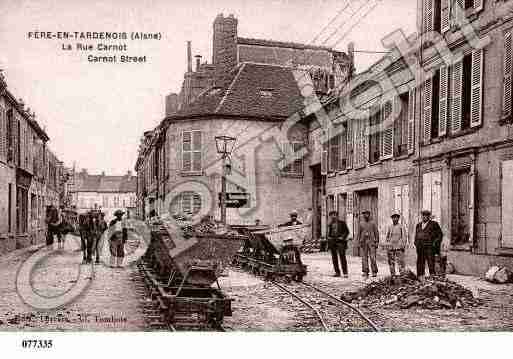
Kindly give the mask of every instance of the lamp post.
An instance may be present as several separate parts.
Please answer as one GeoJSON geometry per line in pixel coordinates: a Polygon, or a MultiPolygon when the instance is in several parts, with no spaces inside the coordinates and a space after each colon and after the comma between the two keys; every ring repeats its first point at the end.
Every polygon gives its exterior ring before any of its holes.
{"type": "Polygon", "coordinates": [[[228,166],[227,162],[233,149],[236,139],[236,138],[228,136],[220,135],[222,136],[215,136],[216,145],[217,151],[221,155],[222,161],[222,168],[221,191],[221,222],[226,225],[226,177],[228,174],[228,166]]]}

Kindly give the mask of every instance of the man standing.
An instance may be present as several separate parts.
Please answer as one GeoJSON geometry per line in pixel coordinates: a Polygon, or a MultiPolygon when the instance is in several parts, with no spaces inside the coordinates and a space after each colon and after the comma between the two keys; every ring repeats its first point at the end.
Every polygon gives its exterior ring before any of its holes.
{"type": "Polygon", "coordinates": [[[415,243],[417,254],[417,276],[420,280],[424,278],[425,270],[425,263],[427,260],[430,277],[431,276],[435,275],[435,252],[440,246],[443,236],[442,230],[436,221],[431,220],[431,212],[428,210],[421,211],[422,221],[416,225],[415,243]]]}
{"type": "Polygon", "coordinates": [[[290,220],[287,222],[278,226],[279,227],[293,226],[303,224],[297,219],[298,215],[298,212],[294,210],[290,214],[290,220]]]}
{"type": "Polygon", "coordinates": [[[376,252],[379,241],[379,232],[376,223],[370,219],[370,211],[366,210],[362,212],[362,214],[364,219],[359,224],[358,243],[362,252],[361,251],[362,259],[362,275],[364,279],[367,279],[369,275],[369,257],[371,264],[372,276],[376,278],[378,270],[376,260],[376,252]]]}
{"type": "Polygon", "coordinates": [[[340,277],[340,270],[338,261],[339,257],[345,279],[348,278],[347,262],[346,258],[347,238],[349,234],[349,230],[345,222],[338,219],[338,211],[331,211],[329,214],[330,221],[328,225],[327,233],[328,243],[328,247],[331,253],[333,266],[335,272],[334,277],[340,277]]]}
{"type": "Polygon", "coordinates": [[[124,246],[127,239],[127,228],[122,225],[122,219],[124,212],[118,209],[114,213],[115,218],[109,224],[109,228],[112,232],[112,233],[109,239],[110,258],[111,267],[122,267],[124,256],[124,246]]]}
{"type": "Polygon", "coordinates": [[[408,235],[407,231],[401,223],[399,223],[400,215],[399,213],[393,213],[391,217],[392,223],[387,230],[385,244],[387,251],[388,262],[391,276],[395,276],[395,262],[398,261],[399,271],[400,274],[404,273],[405,267],[405,249],[408,243],[408,235]]]}
{"type": "Polygon", "coordinates": [[[94,247],[94,251],[96,255],[96,261],[95,259],[96,264],[100,264],[100,254],[99,252],[102,247],[100,244],[104,231],[107,229],[107,224],[104,218],[105,214],[101,211],[99,214],[98,222],[96,228],[94,247]]]}

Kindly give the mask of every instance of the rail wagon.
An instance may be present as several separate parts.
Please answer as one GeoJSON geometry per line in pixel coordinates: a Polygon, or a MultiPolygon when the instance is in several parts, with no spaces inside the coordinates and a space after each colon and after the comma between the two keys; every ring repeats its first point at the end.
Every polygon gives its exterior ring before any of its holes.
{"type": "Polygon", "coordinates": [[[166,320],[171,325],[179,325],[184,327],[201,325],[213,327],[220,327],[224,317],[232,314],[231,304],[232,300],[223,293],[217,280],[226,268],[232,261],[234,256],[242,245],[244,237],[239,235],[190,233],[186,234],[178,228],[168,226],[164,224],[151,226],[151,240],[140,267],[144,275],[146,283],[151,292],[152,299],[158,301],[158,305],[166,320]]]}
{"type": "Polygon", "coordinates": [[[255,228],[255,226],[240,226],[235,228],[247,237],[234,260],[234,264],[250,271],[255,274],[259,274],[270,280],[279,277],[301,281],[307,273],[307,266],[302,263],[300,250],[299,249],[303,242],[305,231],[310,229],[306,226],[300,225],[272,229],[270,228],[255,228]]]}

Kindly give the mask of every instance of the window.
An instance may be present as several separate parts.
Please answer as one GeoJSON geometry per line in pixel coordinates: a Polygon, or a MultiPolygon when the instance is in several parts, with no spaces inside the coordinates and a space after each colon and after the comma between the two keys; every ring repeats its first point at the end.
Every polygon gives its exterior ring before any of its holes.
{"type": "Polygon", "coordinates": [[[394,124],[394,156],[400,156],[408,154],[408,117],[410,100],[409,97],[410,96],[408,92],[399,95],[396,99],[398,102],[400,107],[400,111],[395,119],[394,124]]]}
{"type": "Polygon", "coordinates": [[[347,130],[349,121],[340,125],[340,126],[344,126],[340,129],[337,129],[340,133],[330,139],[328,144],[329,152],[329,172],[341,171],[345,170],[349,167],[348,160],[348,153],[351,153],[349,146],[350,141],[348,140],[351,135],[347,130]]]}
{"type": "Polygon", "coordinates": [[[284,167],[282,171],[283,174],[290,175],[299,176],[303,176],[303,157],[301,156],[296,157],[296,152],[300,151],[304,146],[304,142],[291,142],[283,144],[283,152],[285,156],[285,160],[292,162],[284,167]]]}
{"type": "Polygon", "coordinates": [[[354,168],[362,168],[366,166],[368,162],[369,158],[369,142],[368,129],[369,119],[356,119],[352,120],[353,146],[353,164],[354,168]]]}
{"type": "Polygon", "coordinates": [[[468,9],[473,9],[475,13],[483,9],[483,0],[423,0],[423,24],[424,32],[434,31],[444,33],[450,29],[451,25],[456,19],[456,12],[461,10],[465,11],[468,9]]]}
{"type": "Polygon", "coordinates": [[[202,172],[202,135],[201,131],[197,130],[193,130],[191,131],[183,131],[182,136],[182,171],[187,173],[194,172],[202,172]]]}
{"type": "Polygon", "coordinates": [[[201,197],[199,194],[192,191],[185,191],[180,194],[173,199],[172,204],[173,212],[176,214],[181,213],[179,214],[193,215],[197,214],[201,210],[202,202],[201,197]]]}
{"type": "Polygon", "coordinates": [[[454,135],[463,130],[480,126],[482,122],[482,88],[483,66],[483,50],[478,50],[466,55],[459,61],[449,67],[443,66],[438,70],[433,78],[425,81],[423,88],[423,142],[428,143],[433,139],[444,136],[449,133],[454,135]]]}
{"type": "Polygon", "coordinates": [[[14,161],[14,121],[13,110],[9,109],[7,112],[7,161],[14,161]]]}

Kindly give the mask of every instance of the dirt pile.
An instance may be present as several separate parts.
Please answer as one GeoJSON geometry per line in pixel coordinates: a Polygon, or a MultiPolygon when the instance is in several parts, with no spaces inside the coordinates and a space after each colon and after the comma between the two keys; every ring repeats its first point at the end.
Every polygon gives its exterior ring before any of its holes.
{"type": "Polygon", "coordinates": [[[419,307],[427,309],[442,309],[465,308],[476,306],[480,304],[479,300],[474,297],[471,291],[456,283],[444,278],[429,278],[422,281],[417,280],[416,276],[411,272],[407,272],[394,278],[387,277],[379,281],[372,282],[356,292],[346,292],[341,295],[341,299],[355,304],[371,306],[387,306],[404,309],[415,307],[419,307]]]}

